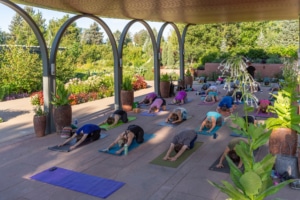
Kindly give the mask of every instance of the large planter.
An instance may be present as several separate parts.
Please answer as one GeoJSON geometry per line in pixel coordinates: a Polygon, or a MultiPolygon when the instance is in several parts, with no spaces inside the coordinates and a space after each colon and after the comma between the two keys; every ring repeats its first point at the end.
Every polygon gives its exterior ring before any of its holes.
{"type": "Polygon", "coordinates": [[[185,84],[185,87],[188,88],[192,88],[193,84],[193,76],[185,76],[185,82],[184,80],[185,84]]]}
{"type": "Polygon", "coordinates": [[[121,90],[121,99],[122,109],[127,112],[132,110],[133,106],[134,98],[134,92],[132,89],[131,91],[121,90]]]}
{"type": "Polygon", "coordinates": [[[33,120],[34,130],[37,137],[41,137],[45,136],[46,124],[46,115],[38,116],[35,115],[33,118],[33,120]]]}
{"type": "Polygon", "coordinates": [[[170,82],[168,81],[160,81],[160,94],[162,98],[168,98],[170,94],[170,82]]]}
{"type": "Polygon", "coordinates": [[[70,126],[72,122],[72,109],[71,105],[62,105],[64,106],[60,106],[54,107],[53,111],[53,115],[56,131],[56,133],[60,134],[63,128],[63,127],[70,126]]]}
{"type": "Polygon", "coordinates": [[[287,128],[276,128],[278,129],[274,129],[271,134],[269,140],[269,152],[274,155],[279,154],[290,155],[295,156],[296,154],[297,149],[298,137],[297,132],[291,129],[287,128]]]}

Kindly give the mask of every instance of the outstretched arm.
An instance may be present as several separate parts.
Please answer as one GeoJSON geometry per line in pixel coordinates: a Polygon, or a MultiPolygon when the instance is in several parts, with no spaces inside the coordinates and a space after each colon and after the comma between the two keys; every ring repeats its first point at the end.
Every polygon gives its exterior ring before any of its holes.
{"type": "MultiPolygon", "coordinates": [[[[128,148],[130,146],[132,142],[134,137],[133,134],[128,133],[130,134],[128,134],[128,139],[126,145],[127,143],[128,148]]],[[[117,152],[116,150],[116,154],[121,154],[122,152],[123,150],[124,152],[124,147],[120,148],[117,152]]]]}
{"type": "Polygon", "coordinates": [[[180,110],[179,112],[177,112],[178,118],[179,119],[172,122],[174,124],[182,121],[182,115],[180,110]]]}
{"type": "Polygon", "coordinates": [[[84,134],[78,142],[70,147],[70,150],[73,150],[74,149],[79,145],[87,138],[88,134],[84,134]]]}
{"type": "Polygon", "coordinates": [[[63,146],[68,143],[75,138],[76,138],[77,134],[75,132],[72,136],[72,137],[69,138],[62,143],[63,144],[58,145],[59,147],[63,146]]]}
{"type": "Polygon", "coordinates": [[[204,118],[206,119],[202,122],[200,127],[199,129],[200,133],[204,127],[206,123],[207,118],[204,118]]]}
{"type": "Polygon", "coordinates": [[[179,152],[173,157],[169,159],[171,160],[169,161],[175,161],[183,154],[186,149],[188,149],[188,146],[184,145],[183,145],[179,152]]]}
{"type": "Polygon", "coordinates": [[[215,128],[216,124],[216,118],[215,117],[211,117],[212,126],[211,127],[207,132],[210,132],[215,128]]]}
{"type": "Polygon", "coordinates": [[[218,168],[223,168],[224,167],[223,162],[225,158],[225,157],[229,152],[230,150],[227,146],[221,157],[218,164],[215,166],[218,168]]]}
{"type": "Polygon", "coordinates": [[[103,121],[98,124],[99,126],[104,124],[108,122],[107,121],[106,119],[105,121],[103,121]]]}
{"type": "Polygon", "coordinates": [[[170,160],[171,159],[170,156],[171,153],[174,149],[175,145],[172,143],[171,143],[169,148],[166,154],[163,159],[164,160],[170,160]]]}
{"type": "Polygon", "coordinates": [[[172,115],[172,113],[170,113],[166,119],[165,121],[168,122],[172,115]]]}

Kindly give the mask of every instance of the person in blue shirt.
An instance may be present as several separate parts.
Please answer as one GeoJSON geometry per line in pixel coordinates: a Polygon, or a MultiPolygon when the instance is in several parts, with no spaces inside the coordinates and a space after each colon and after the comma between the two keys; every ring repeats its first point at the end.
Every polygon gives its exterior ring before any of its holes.
{"type": "Polygon", "coordinates": [[[210,111],[208,112],[207,112],[205,120],[203,121],[199,129],[200,133],[202,131],[204,127],[208,130],[206,132],[210,133],[216,126],[222,126],[223,118],[222,120],[222,115],[219,113],[214,111],[210,111]]]}
{"type": "Polygon", "coordinates": [[[226,96],[224,97],[223,97],[219,103],[219,104],[216,111],[224,115],[231,114],[234,110],[235,109],[234,100],[232,96],[226,96]]]}
{"type": "Polygon", "coordinates": [[[66,140],[61,144],[57,146],[63,146],[68,143],[75,138],[77,138],[77,140],[75,144],[70,147],[70,150],[72,150],[76,148],[79,145],[86,140],[89,140],[94,141],[99,139],[100,137],[101,129],[98,125],[92,124],[85,124],[77,130],[75,134],[71,135],[73,136],[71,137],[66,140]]]}

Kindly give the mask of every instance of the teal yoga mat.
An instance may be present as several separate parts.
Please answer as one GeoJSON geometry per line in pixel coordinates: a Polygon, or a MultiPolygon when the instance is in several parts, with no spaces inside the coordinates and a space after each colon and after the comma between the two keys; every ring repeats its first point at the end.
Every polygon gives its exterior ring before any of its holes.
{"type": "Polygon", "coordinates": [[[201,130],[203,131],[199,131],[200,126],[198,126],[195,130],[197,133],[198,134],[210,136],[214,135],[222,126],[215,126],[215,128],[209,133],[206,131],[209,130],[205,127],[201,130]]]}
{"type": "MultiPolygon", "coordinates": [[[[150,140],[155,137],[155,134],[144,133],[144,142],[140,144],[135,141],[137,140],[133,140],[132,144],[128,147],[128,152],[129,152],[134,149],[146,142],[150,140]]],[[[116,145],[112,147],[109,151],[104,151],[104,149],[97,150],[100,152],[105,153],[106,153],[119,156],[124,155],[124,151],[120,154],[116,154],[116,151],[120,150],[119,149],[118,145],[116,143],[116,145]]]]}
{"type": "Polygon", "coordinates": [[[173,123],[169,123],[164,121],[159,122],[158,125],[163,126],[173,127],[177,126],[181,124],[185,121],[193,117],[191,116],[187,116],[187,119],[182,121],[183,122],[172,124],[173,123]]]}
{"type": "Polygon", "coordinates": [[[122,187],[125,183],[109,179],[103,178],[82,173],[73,171],[66,169],[57,167],[53,167],[31,177],[32,180],[36,180],[41,182],[46,183],[60,187],[83,193],[94,196],[102,198],[106,198],[116,191],[122,187]]]}

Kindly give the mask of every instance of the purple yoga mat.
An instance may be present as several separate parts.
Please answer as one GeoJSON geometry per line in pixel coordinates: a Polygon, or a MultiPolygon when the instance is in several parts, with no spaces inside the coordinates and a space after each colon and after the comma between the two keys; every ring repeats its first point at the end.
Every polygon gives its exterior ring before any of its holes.
{"type": "Polygon", "coordinates": [[[254,116],[257,117],[267,118],[271,117],[275,117],[275,114],[273,113],[265,113],[259,112],[257,115],[255,112],[254,116]]]}
{"type": "Polygon", "coordinates": [[[216,103],[217,102],[201,102],[197,105],[212,105],[216,103]]]}
{"type": "Polygon", "coordinates": [[[103,178],[82,173],[69,170],[62,168],[57,167],[53,167],[37,174],[31,177],[31,179],[39,181],[72,190],[83,193],[102,198],[106,198],[107,197],[117,190],[122,187],[125,183],[112,180],[103,178]]]}

